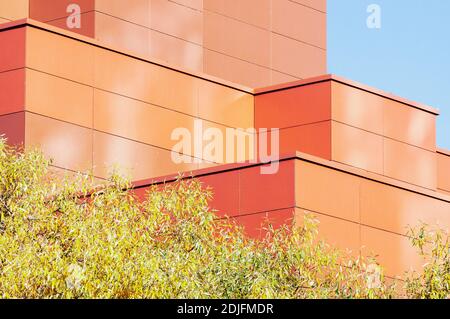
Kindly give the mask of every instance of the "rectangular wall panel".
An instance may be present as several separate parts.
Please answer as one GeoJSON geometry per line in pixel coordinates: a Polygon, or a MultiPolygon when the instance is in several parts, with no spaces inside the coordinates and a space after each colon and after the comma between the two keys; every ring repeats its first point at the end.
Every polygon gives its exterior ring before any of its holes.
{"type": "Polygon", "coordinates": [[[0,115],[23,111],[25,107],[25,69],[15,69],[17,70],[1,72],[0,75],[0,115]]]}
{"type": "Polygon", "coordinates": [[[10,145],[24,146],[25,142],[25,112],[19,112],[11,114],[4,115],[0,115],[0,136],[7,139],[7,143],[10,145]]]}
{"type": "Polygon", "coordinates": [[[22,68],[25,66],[25,45],[26,47],[25,37],[26,27],[19,28],[0,32],[0,41],[1,45],[0,54],[0,72],[22,68]]]}
{"type": "Polygon", "coordinates": [[[29,111],[82,126],[91,128],[93,121],[93,88],[86,85],[41,72],[27,69],[26,74],[26,79],[27,83],[26,88],[26,99],[27,103],[26,108],[29,111]]]}
{"type": "Polygon", "coordinates": [[[85,43],[59,35],[33,28],[27,28],[27,36],[26,65],[28,67],[87,85],[93,85],[94,73],[94,47],[85,43]]]}
{"type": "Polygon", "coordinates": [[[307,210],[324,214],[354,222],[360,222],[359,198],[360,180],[356,177],[348,174],[316,165],[312,163],[308,163],[301,161],[296,161],[295,175],[296,185],[296,206],[307,210]]]}
{"type": "Polygon", "coordinates": [[[312,212],[304,209],[296,208],[295,213],[295,226],[303,226],[305,216],[307,215],[315,219],[318,223],[317,227],[318,233],[317,240],[322,240],[333,247],[339,249],[343,252],[347,252],[354,257],[359,257],[361,248],[360,241],[360,226],[358,223],[345,220],[318,213],[312,212]]]}
{"type": "Polygon", "coordinates": [[[27,147],[39,147],[46,156],[53,160],[53,164],[61,168],[84,172],[92,170],[92,156],[93,152],[92,141],[93,137],[91,129],[84,128],[73,124],[30,113],[26,113],[25,124],[25,138],[27,147]]]}
{"type": "Polygon", "coordinates": [[[441,153],[437,153],[438,176],[438,188],[445,191],[450,192],[450,155],[446,153],[447,154],[441,153]]]}
{"type": "Polygon", "coordinates": [[[28,17],[29,4],[29,0],[0,0],[0,18],[2,18],[8,20],[16,20],[23,19],[28,17]]]}
{"type": "Polygon", "coordinates": [[[106,178],[116,169],[118,173],[127,177],[134,181],[172,174],[174,178],[178,172],[186,172],[200,168],[198,164],[175,164],[172,162],[170,152],[162,149],[100,132],[94,132],[93,156],[94,170],[95,176],[106,178]]]}
{"type": "Polygon", "coordinates": [[[386,138],[384,140],[384,175],[410,183],[434,190],[437,188],[437,161],[435,153],[430,151],[386,138]]]}
{"type": "Polygon", "coordinates": [[[332,121],[332,159],[335,161],[373,172],[380,174],[384,174],[383,167],[383,137],[379,135],[375,134],[356,128],[347,125],[332,121]]]}

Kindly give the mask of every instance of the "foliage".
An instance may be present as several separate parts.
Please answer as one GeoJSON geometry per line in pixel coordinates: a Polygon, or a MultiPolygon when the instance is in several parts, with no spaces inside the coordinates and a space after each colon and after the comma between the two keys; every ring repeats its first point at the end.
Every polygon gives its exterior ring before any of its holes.
{"type": "MultiPolygon", "coordinates": [[[[151,187],[144,201],[138,199],[127,181],[114,174],[108,182],[96,187],[91,176],[80,174],[72,180],[50,175],[49,163],[40,152],[35,150],[20,152],[0,140],[0,297],[7,298],[386,298],[395,297],[394,288],[387,285],[382,274],[374,271],[374,261],[359,258],[355,259],[317,240],[317,222],[309,215],[302,224],[292,228],[284,227],[277,229],[267,226],[267,236],[260,240],[254,240],[246,237],[243,230],[230,219],[218,219],[207,205],[212,195],[199,181],[191,179],[151,187]]],[[[419,277],[409,282],[409,295],[416,297],[444,297],[448,295],[448,237],[446,242],[437,246],[434,262],[428,266],[425,277],[419,277]]]]}
{"type": "Polygon", "coordinates": [[[412,239],[413,245],[418,248],[421,254],[427,262],[423,267],[422,273],[412,273],[407,279],[407,291],[409,296],[415,298],[431,298],[435,299],[450,298],[450,246],[448,232],[441,229],[432,229],[424,224],[416,228],[410,229],[409,235],[412,239]]]}

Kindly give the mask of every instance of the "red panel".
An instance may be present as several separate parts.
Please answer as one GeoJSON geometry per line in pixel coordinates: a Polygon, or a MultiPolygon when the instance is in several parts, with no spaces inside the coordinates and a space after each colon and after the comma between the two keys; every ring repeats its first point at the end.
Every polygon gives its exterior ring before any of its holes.
{"type": "Polygon", "coordinates": [[[23,68],[25,65],[25,27],[22,28],[4,31],[0,31],[0,72],[16,69],[23,68]]]}
{"type": "Polygon", "coordinates": [[[284,225],[291,226],[294,220],[295,216],[295,209],[293,208],[288,208],[290,209],[285,209],[281,210],[273,211],[267,213],[266,223],[270,225],[275,229],[277,229],[284,225]]]}
{"type": "Polygon", "coordinates": [[[24,110],[25,102],[25,69],[18,69],[20,70],[11,71],[0,73],[0,115],[12,113],[24,110]]]}
{"type": "Polygon", "coordinates": [[[239,172],[236,170],[233,171],[210,175],[199,178],[200,181],[204,183],[205,188],[209,186],[213,192],[213,198],[210,207],[215,210],[218,210],[218,215],[221,216],[227,215],[228,216],[234,216],[238,214],[239,210],[239,172]]]}
{"type": "Polygon", "coordinates": [[[32,19],[44,22],[60,19],[68,16],[67,9],[70,4],[75,4],[79,5],[82,13],[93,11],[95,7],[95,0],[33,0],[29,0],[29,14],[32,19]]]}
{"type": "Polygon", "coordinates": [[[268,93],[256,96],[255,103],[255,124],[257,128],[283,128],[290,127],[327,120],[331,119],[331,83],[328,81],[322,83],[307,85],[290,89],[282,90],[268,93]]]}
{"type": "Polygon", "coordinates": [[[133,189],[133,192],[137,197],[140,201],[144,201],[148,192],[149,188],[148,187],[145,187],[141,188],[133,189]]]}
{"type": "Polygon", "coordinates": [[[280,154],[291,154],[297,151],[303,152],[329,160],[331,160],[331,121],[327,121],[319,123],[299,126],[297,127],[280,130],[280,154]]]}
{"type": "Polygon", "coordinates": [[[268,211],[293,207],[295,202],[294,179],[294,161],[284,161],[279,164],[279,169],[276,174],[266,175],[261,174],[261,170],[262,166],[257,166],[239,171],[240,179],[240,205],[239,214],[245,214],[268,211]]]}
{"type": "Polygon", "coordinates": [[[25,112],[21,112],[12,114],[0,116],[0,135],[4,135],[8,140],[8,144],[13,145],[19,145],[25,143],[25,112]]]}
{"type": "Polygon", "coordinates": [[[274,229],[278,229],[281,225],[291,225],[294,217],[294,208],[289,208],[291,209],[286,209],[274,211],[267,213],[259,213],[236,217],[237,224],[243,226],[245,234],[249,237],[256,239],[260,239],[265,237],[267,233],[267,229],[268,225],[272,225],[274,229]]]}

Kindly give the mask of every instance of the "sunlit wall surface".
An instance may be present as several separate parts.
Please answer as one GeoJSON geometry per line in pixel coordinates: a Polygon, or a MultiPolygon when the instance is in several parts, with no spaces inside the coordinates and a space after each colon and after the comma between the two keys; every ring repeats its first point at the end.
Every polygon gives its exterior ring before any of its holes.
{"type": "Polygon", "coordinates": [[[0,0],[0,17],[3,21],[27,17],[76,32],[96,39],[105,44],[128,50],[146,56],[150,56],[188,69],[207,73],[221,78],[252,87],[257,87],[319,75],[326,72],[326,0],[172,0],[37,0],[22,0],[16,1],[0,0]],[[72,14],[78,14],[81,20],[79,24],[67,18],[72,14]]]}
{"type": "MultiPolygon", "coordinates": [[[[213,209],[238,219],[250,236],[258,237],[264,233],[261,224],[266,217],[278,225],[300,221],[305,212],[311,212],[321,221],[320,234],[332,244],[351,250],[354,255],[376,253],[391,277],[411,267],[420,268],[421,262],[405,237],[406,226],[422,221],[448,228],[450,221],[450,152],[436,146],[436,122],[439,112],[435,107],[421,104],[363,84],[334,75],[309,76],[316,72],[296,73],[324,67],[314,59],[325,57],[325,46],[319,47],[326,35],[321,30],[326,16],[324,2],[300,0],[243,1],[146,1],[77,1],[71,10],[80,10],[78,14],[67,12],[69,1],[0,1],[0,104],[0,135],[5,133],[9,143],[41,147],[46,155],[54,159],[52,169],[58,172],[91,171],[98,180],[106,179],[116,164],[133,180],[139,197],[155,182],[171,181],[180,172],[198,177],[214,191],[213,209]],[[173,159],[173,132],[180,128],[195,134],[197,120],[202,120],[201,135],[211,128],[225,137],[227,130],[239,128],[279,128],[279,156],[270,163],[279,169],[268,175],[261,174],[262,162],[237,163],[237,158],[228,159],[224,152],[216,161],[195,161],[206,158],[191,147],[180,152],[189,163],[176,163],[173,159]],[[306,58],[293,47],[313,47],[313,59],[306,58]],[[210,55],[218,57],[215,69],[205,69],[210,55]],[[14,21],[28,14],[43,22],[28,20],[14,21]],[[289,39],[289,45],[277,47],[277,39],[289,39]],[[296,75],[285,84],[285,75],[296,75]],[[251,66],[255,65],[263,69],[262,74],[251,66]],[[304,27],[303,23],[311,23],[314,27],[304,27]]],[[[262,145],[249,137],[261,137],[261,132],[247,133],[249,144],[260,151],[262,145]]],[[[244,159],[252,159],[250,152],[244,159]]]]}

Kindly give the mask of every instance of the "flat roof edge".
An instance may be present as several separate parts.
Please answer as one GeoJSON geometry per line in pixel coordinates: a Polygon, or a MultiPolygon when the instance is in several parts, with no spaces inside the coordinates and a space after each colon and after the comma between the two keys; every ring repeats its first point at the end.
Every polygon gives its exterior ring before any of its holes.
{"type": "MultiPolygon", "coordinates": [[[[445,194],[398,180],[344,164],[324,159],[308,154],[300,152],[282,155],[279,160],[273,162],[280,162],[292,160],[300,160],[322,166],[356,176],[369,180],[409,191],[444,201],[450,203],[450,196],[445,194]]],[[[169,175],[147,179],[132,182],[133,188],[143,188],[160,184],[174,182],[180,175],[182,179],[193,178],[198,178],[211,175],[258,166],[263,166],[271,163],[258,163],[247,162],[243,163],[224,164],[213,167],[183,172],[179,175],[174,173],[169,175]]]]}
{"type": "Polygon", "coordinates": [[[442,148],[437,148],[436,152],[450,157],[450,150],[449,150],[442,148]]]}
{"type": "Polygon", "coordinates": [[[440,113],[438,109],[428,105],[410,100],[374,87],[352,80],[333,74],[325,74],[327,75],[322,75],[291,82],[255,89],[254,92],[255,95],[260,95],[282,90],[292,89],[292,88],[315,84],[328,81],[333,81],[337,82],[386,98],[433,114],[438,116],[440,113]]]}
{"type": "Polygon", "coordinates": [[[101,48],[163,67],[178,72],[234,89],[253,95],[259,95],[281,90],[333,80],[392,100],[417,108],[439,116],[439,110],[428,105],[406,99],[385,91],[333,74],[327,74],[300,80],[259,88],[252,88],[219,78],[208,74],[187,69],[177,65],[170,64],[164,61],[144,55],[140,55],[133,52],[104,44],[92,38],[85,36],[40,22],[32,19],[27,18],[0,24],[0,32],[6,30],[16,28],[29,26],[87,43],[95,46],[101,48]]]}
{"type": "Polygon", "coordinates": [[[113,46],[107,45],[95,39],[41,22],[27,18],[0,24],[0,32],[23,27],[33,27],[38,29],[56,34],[95,46],[101,48],[136,59],[160,66],[164,68],[188,75],[240,91],[253,95],[255,91],[251,88],[204,73],[191,70],[178,65],[171,64],[161,60],[145,55],[141,55],[131,51],[113,46]]]}

